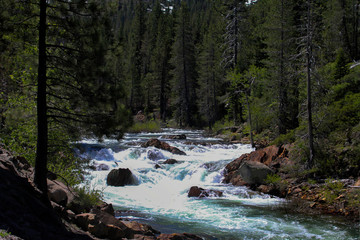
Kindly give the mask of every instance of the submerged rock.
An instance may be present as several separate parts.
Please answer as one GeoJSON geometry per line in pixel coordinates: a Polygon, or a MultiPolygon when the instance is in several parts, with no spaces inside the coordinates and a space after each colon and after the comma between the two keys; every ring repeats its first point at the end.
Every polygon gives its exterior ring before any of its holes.
{"type": "Polygon", "coordinates": [[[165,164],[169,164],[170,165],[178,163],[178,161],[174,159],[168,159],[162,163],[165,164]]]}
{"type": "Polygon", "coordinates": [[[150,140],[143,144],[142,147],[146,148],[147,147],[152,146],[178,155],[186,155],[186,153],[182,151],[175,147],[169,145],[168,143],[160,141],[161,140],[155,139],[150,139],[150,140]]]}
{"type": "Polygon", "coordinates": [[[110,167],[106,164],[102,163],[100,164],[96,164],[92,166],[91,167],[92,170],[97,171],[106,171],[110,169],[110,167]]]}
{"type": "Polygon", "coordinates": [[[149,151],[148,149],[147,156],[150,160],[156,161],[157,160],[164,159],[165,157],[162,152],[156,149],[150,149],[149,151]]]}
{"type": "Polygon", "coordinates": [[[162,138],[176,140],[186,140],[186,136],[185,134],[182,134],[178,135],[165,135],[160,138],[162,138]]]}
{"type": "Polygon", "coordinates": [[[194,187],[191,187],[188,193],[188,197],[196,197],[200,198],[209,197],[220,197],[224,194],[223,193],[222,191],[215,190],[211,190],[200,188],[196,186],[192,186],[194,187]]]}
{"type": "Polygon", "coordinates": [[[135,181],[132,173],[128,168],[124,169],[122,168],[118,168],[120,169],[115,169],[111,170],[109,174],[107,176],[107,185],[112,186],[120,186],[131,185],[135,184],[135,181]]]}
{"type": "Polygon", "coordinates": [[[175,233],[171,234],[162,234],[157,237],[157,240],[203,240],[200,237],[193,234],[185,233],[180,234],[178,233],[175,233]]]}

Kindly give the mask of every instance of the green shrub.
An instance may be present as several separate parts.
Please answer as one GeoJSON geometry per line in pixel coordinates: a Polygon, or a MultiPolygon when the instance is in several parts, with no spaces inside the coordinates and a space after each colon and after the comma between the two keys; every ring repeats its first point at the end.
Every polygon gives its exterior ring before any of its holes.
{"type": "Polygon", "coordinates": [[[287,133],[288,134],[283,134],[277,137],[271,144],[274,145],[281,146],[281,145],[295,142],[296,138],[295,140],[295,132],[296,131],[292,130],[287,133]]]}
{"type": "Polygon", "coordinates": [[[225,128],[234,126],[234,125],[233,121],[227,120],[219,120],[221,121],[216,121],[212,128],[212,131],[216,133],[225,128]]]}
{"type": "Polygon", "coordinates": [[[90,211],[90,209],[102,202],[103,198],[103,192],[99,190],[96,190],[87,185],[86,185],[82,187],[75,187],[74,189],[77,194],[77,196],[71,204],[73,204],[69,206],[70,210],[73,206],[72,205],[75,205],[77,209],[81,211],[82,212],[86,212],[90,211]]]}
{"type": "Polygon", "coordinates": [[[0,229],[0,237],[3,238],[9,237],[11,234],[11,233],[4,230],[0,229]]]}
{"type": "Polygon", "coordinates": [[[323,194],[325,198],[325,201],[329,203],[333,203],[336,199],[341,193],[341,192],[344,188],[344,184],[340,181],[335,180],[331,179],[326,179],[325,184],[323,188],[323,194]]]}
{"type": "Polygon", "coordinates": [[[161,130],[161,126],[159,122],[155,121],[149,121],[142,123],[143,122],[138,122],[136,123],[128,129],[128,131],[133,133],[148,132],[160,132],[161,130]]]}
{"type": "Polygon", "coordinates": [[[268,184],[272,184],[276,185],[280,184],[281,180],[281,176],[280,176],[276,174],[268,174],[266,180],[264,181],[268,184]]]}

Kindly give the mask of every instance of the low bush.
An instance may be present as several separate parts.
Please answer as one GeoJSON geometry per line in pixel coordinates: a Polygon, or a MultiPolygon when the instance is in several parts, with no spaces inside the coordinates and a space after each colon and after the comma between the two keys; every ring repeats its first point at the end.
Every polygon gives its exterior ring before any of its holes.
{"type": "Polygon", "coordinates": [[[128,129],[128,131],[133,133],[148,132],[160,132],[161,130],[161,126],[159,122],[155,121],[149,121],[145,122],[138,122],[136,123],[128,129]]]}

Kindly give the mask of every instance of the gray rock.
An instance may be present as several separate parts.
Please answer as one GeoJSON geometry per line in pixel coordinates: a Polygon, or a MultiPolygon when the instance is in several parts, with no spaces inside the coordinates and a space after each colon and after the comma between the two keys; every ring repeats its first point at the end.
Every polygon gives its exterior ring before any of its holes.
{"type": "Polygon", "coordinates": [[[257,162],[253,161],[244,161],[240,167],[239,166],[238,172],[244,181],[249,184],[264,184],[268,174],[272,174],[273,172],[269,167],[262,163],[257,162]]]}
{"type": "Polygon", "coordinates": [[[150,149],[149,151],[148,149],[147,156],[150,160],[154,160],[154,161],[162,159],[166,158],[165,157],[162,152],[156,149],[150,149]]]}

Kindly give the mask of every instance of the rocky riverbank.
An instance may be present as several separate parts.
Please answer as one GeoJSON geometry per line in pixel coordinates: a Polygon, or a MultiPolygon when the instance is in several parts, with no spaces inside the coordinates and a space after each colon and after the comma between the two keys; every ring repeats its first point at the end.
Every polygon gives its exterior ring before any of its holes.
{"type": "Polygon", "coordinates": [[[269,146],[243,155],[231,162],[226,167],[224,182],[230,184],[237,186],[247,186],[254,190],[284,198],[289,199],[288,210],[290,211],[321,214],[334,214],[344,216],[353,221],[359,221],[360,189],[360,179],[341,179],[337,180],[331,179],[312,179],[305,174],[300,174],[303,170],[292,161],[289,157],[292,147],[291,145],[285,145],[280,147],[274,146],[269,146]]]}
{"type": "Polygon", "coordinates": [[[52,176],[48,179],[49,197],[51,204],[41,199],[41,192],[33,185],[33,169],[25,159],[21,157],[16,157],[0,146],[0,228],[1,232],[0,239],[13,239],[46,240],[50,239],[54,240],[73,239],[85,240],[92,239],[144,239],[148,240],[159,239],[163,240],[170,239],[201,239],[198,236],[186,233],[163,234],[148,225],[139,223],[134,221],[123,221],[114,217],[114,210],[111,204],[104,203],[88,208],[79,205],[77,199],[79,196],[70,188],[52,176]]]}

